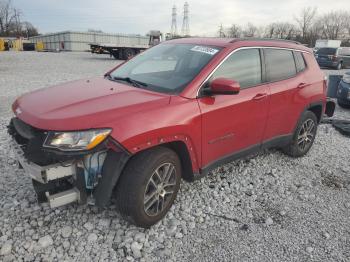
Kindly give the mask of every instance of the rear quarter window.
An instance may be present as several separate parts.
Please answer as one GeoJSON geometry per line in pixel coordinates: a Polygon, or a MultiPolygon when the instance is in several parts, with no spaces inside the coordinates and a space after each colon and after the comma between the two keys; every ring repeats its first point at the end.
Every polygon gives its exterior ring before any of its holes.
{"type": "Polygon", "coordinates": [[[294,59],[293,52],[289,50],[277,49],[265,49],[264,51],[265,57],[267,80],[270,82],[278,81],[292,77],[297,73],[296,69],[296,65],[294,59]]]}
{"type": "Polygon", "coordinates": [[[297,72],[301,72],[305,70],[306,66],[305,60],[302,53],[297,51],[295,53],[294,51],[295,60],[297,71],[297,72]]]}

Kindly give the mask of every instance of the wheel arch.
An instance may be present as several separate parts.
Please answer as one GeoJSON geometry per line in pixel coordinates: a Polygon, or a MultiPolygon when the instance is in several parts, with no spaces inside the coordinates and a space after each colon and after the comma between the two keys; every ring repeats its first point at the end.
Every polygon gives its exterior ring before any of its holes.
{"type": "MultiPolygon", "coordinates": [[[[121,150],[117,152],[112,148],[109,150],[102,169],[102,176],[94,191],[95,205],[101,207],[105,207],[109,203],[112,193],[120,178],[126,166],[131,159],[142,152],[159,147],[166,147],[174,151],[178,156],[180,160],[182,169],[182,178],[187,181],[191,181],[195,180],[194,173],[197,166],[197,161],[195,157],[194,150],[188,139],[184,138],[184,141],[180,140],[168,141],[162,140],[163,143],[154,144],[151,146],[147,143],[148,146],[140,147],[135,147],[133,153],[121,150]]],[[[178,136],[173,136],[178,138],[178,136]]]]}
{"type": "Polygon", "coordinates": [[[179,158],[181,163],[182,173],[182,178],[187,181],[192,181],[194,180],[192,163],[190,154],[187,147],[185,143],[181,141],[175,141],[161,145],[167,147],[172,150],[177,154],[179,158]]]}
{"type": "Polygon", "coordinates": [[[165,139],[165,138],[160,139],[158,144],[156,143],[149,142],[145,144],[133,148],[133,153],[132,157],[138,154],[147,150],[151,150],[158,147],[166,147],[174,151],[178,156],[181,162],[182,170],[182,178],[187,181],[191,181],[195,180],[194,175],[198,169],[198,162],[194,150],[193,146],[189,139],[185,136],[178,135],[172,137],[179,140],[173,140],[169,137],[165,139]]]}
{"type": "Polygon", "coordinates": [[[317,101],[319,102],[314,102],[307,105],[305,107],[300,113],[298,118],[292,131],[294,131],[291,133],[294,133],[302,116],[306,111],[310,111],[314,113],[316,116],[318,123],[320,123],[322,116],[324,112],[324,102],[322,101],[317,101]]]}
{"type": "Polygon", "coordinates": [[[314,113],[316,115],[318,123],[320,123],[322,117],[323,111],[324,113],[323,107],[323,103],[321,102],[317,103],[315,103],[310,105],[304,112],[306,111],[310,111],[314,113]]]}

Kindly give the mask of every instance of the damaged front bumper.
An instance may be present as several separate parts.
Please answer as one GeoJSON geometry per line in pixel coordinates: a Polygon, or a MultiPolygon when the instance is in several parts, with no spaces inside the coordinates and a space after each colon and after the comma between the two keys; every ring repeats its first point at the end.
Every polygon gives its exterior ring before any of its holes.
{"type": "Polygon", "coordinates": [[[73,161],[62,163],[51,164],[46,166],[41,166],[29,161],[24,157],[24,153],[20,145],[15,142],[17,141],[12,140],[10,145],[14,153],[16,158],[21,166],[30,177],[35,180],[39,182],[44,184],[57,179],[74,175],[76,172],[76,166],[73,161]]]}
{"type": "Polygon", "coordinates": [[[90,151],[77,154],[64,154],[61,152],[56,153],[51,150],[48,151],[42,147],[43,141],[47,132],[32,127],[20,120],[16,119],[12,119],[8,128],[9,133],[12,137],[10,145],[14,154],[20,165],[31,179],[39,202],[48,202],[52,208],[61,206],[75,202],[82,204],[88,203],[97,205],[102,208],[107,205],[110,199],[112,192],[123,169],[130,156],[126,150],[111,138],[98,148],[90,151]]]}
{"type": "Polygon", "coordinates": [[[43,203],[45,198],[51,208],[62,206],[74,202],[82,203],[81,201],[85,199],[86,192],[82,191],[82,189],[72,185],[69,189],[68,182],[69,178],[76,180],[77,171],[78,165],[73,161],[68,161],[70,162],[51,164],[44,167],[29,161],[24,157],[24,153],[21,147],[17,142],[13,140],[10,145],[20,165],[24,170],[25,172],[33,181],[34,188],[38,196],[38,200],[43,203]],[[60,187],[66,189],[60,192],[60,187]],[[63,183],[64,179],[66,183],[63,183]]]}

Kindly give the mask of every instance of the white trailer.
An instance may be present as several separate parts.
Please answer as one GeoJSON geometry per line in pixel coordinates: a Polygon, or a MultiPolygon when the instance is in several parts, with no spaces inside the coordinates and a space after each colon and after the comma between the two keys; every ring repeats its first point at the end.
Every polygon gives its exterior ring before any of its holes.
{"type": "Polygon", "coordinates": [[[162,41],[162,33],[159,31],[153,30],[148,33],[148,41],[146,44],[145,42],[137,44],[115,41],[107,43],[103,43],[99,42],[90,43],[90,47],[91,53],[101,54],[108,53],[112,56],[117,59],[126,60],[141,52],[142,52],[148,48],[158,44],[162,41]]]}
{"type": "Polygon", "coordinates": [[[317,49],[326,47],[335,48],[340,47],[341,43],[341,40],[336,40],[322,39],[318,39],[320,40],[316,40],[315,48],[317,49]]]}
{"type": "Polygon", "coordinates": [[[39,35],[40,36],[29,37],[29,41],[32,43],[43,42],[44,46],[44,49],[48,50],[71,51],[90,51],[90,43],[99,43],[116,44],[120,46],[138,47],[149,48],[149,37],[145,36],[138,35],[124,34],[114,34],[94,32],[63,31],[55,33],[39,35]]]}

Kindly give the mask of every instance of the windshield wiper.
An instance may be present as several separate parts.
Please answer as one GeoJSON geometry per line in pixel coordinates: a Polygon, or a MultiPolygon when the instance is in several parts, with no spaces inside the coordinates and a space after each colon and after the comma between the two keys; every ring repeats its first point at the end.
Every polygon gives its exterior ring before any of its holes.
{"type": "Polygon", "coordinates": [[[129,77],[114,77],[109,75],[110,79],[116,81],[124,81],[129,83],[136,87],[146,87],[149,85],[145,83],[137,80],[132,79],[129,77]]]}

